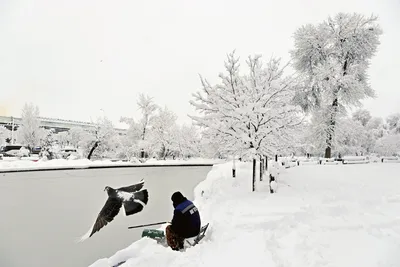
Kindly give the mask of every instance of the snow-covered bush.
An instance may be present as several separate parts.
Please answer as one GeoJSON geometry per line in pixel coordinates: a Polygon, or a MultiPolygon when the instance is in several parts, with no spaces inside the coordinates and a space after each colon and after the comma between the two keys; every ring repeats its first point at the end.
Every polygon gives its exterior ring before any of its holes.
{"type": "Polygon", "coordinates": [[[18,157],[28,157],[30,154],[30,150],[25,147],[21,147],[18,153],[17,154],[18,157]]]}

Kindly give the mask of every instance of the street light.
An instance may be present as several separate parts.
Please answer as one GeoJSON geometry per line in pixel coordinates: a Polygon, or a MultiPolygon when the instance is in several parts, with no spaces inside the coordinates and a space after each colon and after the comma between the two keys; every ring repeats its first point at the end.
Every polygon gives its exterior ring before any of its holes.
{"type": "Polygon", "coordinates": [[[12,123],[11,138],[11,144],[14,144],[14,117],[12,116],[11,115],[12,123]]]}

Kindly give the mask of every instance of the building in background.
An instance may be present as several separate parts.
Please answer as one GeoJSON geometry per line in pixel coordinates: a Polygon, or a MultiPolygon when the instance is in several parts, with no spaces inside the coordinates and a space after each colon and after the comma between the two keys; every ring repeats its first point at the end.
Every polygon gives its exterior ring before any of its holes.
{"type": "MultiPolygon", "coordinates": [[[[97,124],[88,122],[77,121],[71,120],[66,120],[53,118],[43,117],[39,117],[40,126],[46,129],[54,129],[55,133],[67,131],[75,127],[79,127],[85,129],[95,128],[97,124]]],[[[4,126],[11,131],[13,130],[16,131],[21,123],[21,118],[9,116],[0,116],[0,125],[4,126]]],[[[120,135],[125,135],[127,130],[119,128],[115,128],[116,132],[120,135]]]]}

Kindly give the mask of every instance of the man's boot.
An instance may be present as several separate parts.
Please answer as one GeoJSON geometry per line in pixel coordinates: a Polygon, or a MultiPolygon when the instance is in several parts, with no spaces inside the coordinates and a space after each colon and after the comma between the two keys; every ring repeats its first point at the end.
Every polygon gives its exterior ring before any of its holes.
{"type": "Polygon", "coordinates": [[[180,250],[184,249],[184,240],[181,242],[179,242],[179,246],[178,246],[180,250]]]}

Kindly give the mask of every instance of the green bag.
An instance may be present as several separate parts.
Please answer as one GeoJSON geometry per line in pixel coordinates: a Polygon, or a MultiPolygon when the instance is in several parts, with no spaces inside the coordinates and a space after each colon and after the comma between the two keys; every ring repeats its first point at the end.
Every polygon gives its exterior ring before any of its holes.
{"type": "Polygon", "coordinates": [[[148,237],[154,239],[158,241],[163,241],[165,240],[165,236],[164,231],[160,230],[150,229],[144,229],[142,233],[142,237],[148,237]]]}

